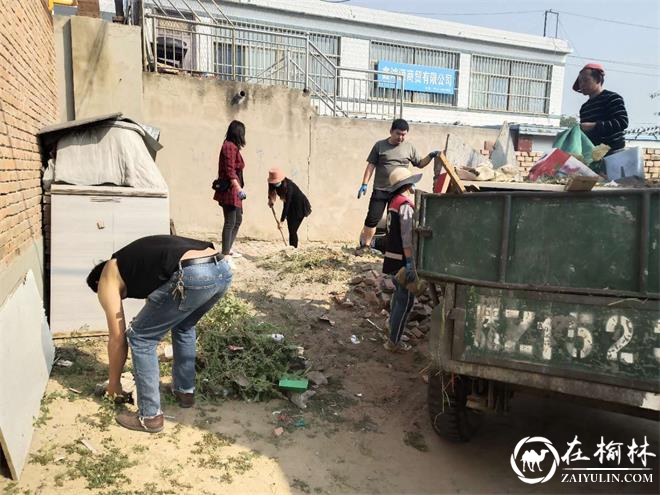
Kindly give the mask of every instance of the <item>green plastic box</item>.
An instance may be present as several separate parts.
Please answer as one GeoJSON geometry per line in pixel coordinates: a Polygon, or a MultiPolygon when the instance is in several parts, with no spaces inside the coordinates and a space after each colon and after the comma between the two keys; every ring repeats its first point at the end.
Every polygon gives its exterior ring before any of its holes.
{"type": "Polygon", "coordinates": [[[307,390],[308,386],[308,379],[291,379],[283,378],[279,380],[279,388],[284,390],[296,392],[303,392],[307,390]]]}

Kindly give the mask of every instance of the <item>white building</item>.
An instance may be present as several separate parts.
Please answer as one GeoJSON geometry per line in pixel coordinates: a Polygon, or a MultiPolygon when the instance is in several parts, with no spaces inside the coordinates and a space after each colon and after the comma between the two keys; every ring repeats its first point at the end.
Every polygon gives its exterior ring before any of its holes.
{"type": "Polygon", "coordinates": [[[566,57],[571,51],[567,41],[352,6],[309,0],[144,0],[143,5],[134,1],[129,15],[139,23],[144,9],[145,47],[148,58],[157,55],[151,70],[176,69],[194,73],[261,83],[284,84],[309,90],[316,99],[321,113],[384,118],[401,113],[407,120],[474,125],[498,125],[504,122],[550,126],[559,126],[566,57]],[[400,74],[399,81],[405,78],[403,95],[387,77],[393,72],[400,74]]]}

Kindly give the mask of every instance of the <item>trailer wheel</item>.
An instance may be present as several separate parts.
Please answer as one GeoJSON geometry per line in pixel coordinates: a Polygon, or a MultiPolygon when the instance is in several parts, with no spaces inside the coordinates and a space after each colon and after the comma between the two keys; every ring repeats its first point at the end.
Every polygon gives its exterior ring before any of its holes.
{"type": "Polygon", "coordinates": [[[449,440],[459,442],[466,442],[470,440],[479,426],[481,417],[478,412],[470,409],[466,406],[471,383],[469,378],[459,375],[454,375],[440,371],[436,369],[429,374],[428,392],[427,399],[432,426],[439,435],[449,440]]]}

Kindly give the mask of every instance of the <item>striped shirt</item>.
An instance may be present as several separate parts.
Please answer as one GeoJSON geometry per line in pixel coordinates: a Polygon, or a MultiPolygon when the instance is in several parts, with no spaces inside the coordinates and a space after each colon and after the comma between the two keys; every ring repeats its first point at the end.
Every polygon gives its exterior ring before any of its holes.
{"type": "Polygon", "coordinates": [[[628,126],[628,117],[623,98],[619,94],[604,89],[600,94],[588,100],[584,103],[580,109],[580,123],[591,122],[597,123],[595,128],[585,132],[594,145],[605,144],[609,145],[612,150],[617,150],[625,147],[624,131],[628,126]]]}

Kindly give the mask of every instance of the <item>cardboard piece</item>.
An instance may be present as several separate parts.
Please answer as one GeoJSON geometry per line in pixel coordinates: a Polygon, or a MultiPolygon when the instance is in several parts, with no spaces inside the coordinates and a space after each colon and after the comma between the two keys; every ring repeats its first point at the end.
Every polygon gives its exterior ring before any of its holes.
{"type": "Polygon", "coordinates": [[[24,281],[7,299],[0,309],[0,447],[6,459],[12,478],[18,480],[28,457],[33,431],[33,422],[39,415],[41,401],[52,367],[55,352],[51,334],[33,273],[29,270],[24,281]]]}

